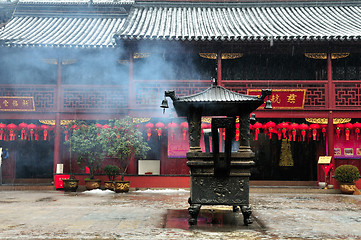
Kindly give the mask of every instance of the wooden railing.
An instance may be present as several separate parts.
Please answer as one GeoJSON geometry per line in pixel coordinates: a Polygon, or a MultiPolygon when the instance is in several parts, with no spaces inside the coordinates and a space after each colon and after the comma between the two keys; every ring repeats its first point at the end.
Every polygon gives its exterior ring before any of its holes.
{"type": "MultiPolygon", "coordinates": [[[[178,96],[182,96],[194,94],[206,90],[210,85],[210,80],[135,80],[134,85],[135,89],[130,92],[127,86],[82,85],[63,85],[60,89],[58,99],[57,96],[57,89],[55,85],[0,85],[0,96],[21,96],[34,97],[36,112],[56,112],[56,98],[60,101],[60,111],[65,112],[116,112],[120,110],[129,108],[129,94],[135,93],[135,99],[134,108],[158,108],[164,96],[164,90],[174,90],[178,96]]],[[[285,81],[269,81],[259,80],[255,81],[243,80],[227,80],[222,82],[223,86],[233,91],[245,94],[248,89],[307,89],[304,107],[305,110],[321,110],[326,108],[328,95],[327,81],[302,81],[291,80],[285,81]]],[[[359,109],[361,106],[361,81],[334,81],[333,92],[336,110],[359,109]]]]}

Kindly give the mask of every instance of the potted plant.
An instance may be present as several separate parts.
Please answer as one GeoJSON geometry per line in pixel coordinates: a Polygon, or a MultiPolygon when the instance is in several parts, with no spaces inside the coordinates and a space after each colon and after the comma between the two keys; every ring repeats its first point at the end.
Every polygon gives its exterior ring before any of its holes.
{"type": "Polygon", "coordinates": [[[90,177],[85,179],[85,187],[89,190],[100,188],[101,184],[101,179],[94,179],[95,172],[99,170],[102,162],[104,161],[105,153],[100,136],[101,129],[94,124],[87,125],[83,123],[77,123],[78,127],[74,130],[72,135],[70,139],[71,144],[69,144],[72,152],[76,153],[77,159],[78,164],[84,167],[89,167],[90,177]]]}
{"type": "Polygon", "coordinates": [[[63,187],[64,191],[76,192],[78,188],[79,180],[74,177],[72,167],[72,155],[71,144],[71,140],[67,140],[69,141],[65,142],[69,144],[69,155],[70,163],[69,161],[70,167],[70,179],[63,179],[63,187]]]}
{"type": "Polygon", "coordinates": [[[131,117],[126,117],[122,119],[118,119],[110,120],[108,128],[102,130],[101,138],[106,150],[106,155],[116,159],[121,170],[120,174],[121,176],[121,181],[115,181],[115,192],[125,192],[129,191],[130,181],[124,181],[124,175],[126,172],[130,162],[135,158],[144,158],[146,154],[149,149],[148,145],[143,139],[142,134],[135,126],[132,121],[131,117]]]}
{"type": "Polygon", "coordinates": [[[335,173],[334,177],[338,182],[339,183],[341,192],[344,193],[349,194],[353,194],[357,189],[355,185],[355,182],[360,178],[360,174],[358,169],[356,166],[350,165],[341,165],[335,169],[335,173]]]}
{"type": "Polygon", "coordinates": [[[120,175],[120,168],[118,166],[112,165],[108,165],[104,167],[104,171],[108,177],[109,181],[105,181],[104,183],[105,189],[114,190],[114,182],[116,177],[120,175]]]}

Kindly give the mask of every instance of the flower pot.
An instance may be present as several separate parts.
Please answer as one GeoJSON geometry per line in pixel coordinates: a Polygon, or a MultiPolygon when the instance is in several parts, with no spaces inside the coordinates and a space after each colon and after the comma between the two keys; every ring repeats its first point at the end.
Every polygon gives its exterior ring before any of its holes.
{"type": "Polygon", "coordinates": [[[110,190],[114,191],[114,182],[112,181],[104,181],[104,187],[106,190],[110,190]]]}
{"type": "Polygon", "coordinates": [[[76,191],[78,187],[79,180],[77,179],[63,179],[63,187],[64,191],[69,192],[76,192],[76,191]]]}
{"type": "Polygon", "coordinates": [[[342,193],[347,194],[352,194],[356,191],[356,187],[354,183],[340,183],[340,189],[342,193]]]}
{"type": "Polygon", "coordinates": [[[319,183],[318,182],[319,188],[324,189],[326,187],[326,183],[324,182],[320,182],[319,183]]]}
{"type": "Polygon", "coordinates": [[[115,181],[114,184],[114,191],[117,193],[128,192],[129,190],[130,185],[130,181],[115,181]]]}
{"type": "Polygon", "coordinates": [[[97,179],[88,179],[90,180],[85,180],[85,186],[87,190],[99,189],[101,186],[101,180],[97,179]]]}

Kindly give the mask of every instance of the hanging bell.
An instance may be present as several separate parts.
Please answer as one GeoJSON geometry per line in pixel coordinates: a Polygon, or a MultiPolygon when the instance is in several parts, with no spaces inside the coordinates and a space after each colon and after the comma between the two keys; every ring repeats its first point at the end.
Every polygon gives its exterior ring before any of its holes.
{"type": "Polygon", "coordinates": [[[253,124],[256,122],[256,118],[255,115],[256,117],[255,113],[252,113],[250,117],[250,123],[253,124]]]}
{"type": "Polygon", "coordinates": [[[265,105],[264,109],[272,109],[271,101],[269,100],[267,100],[265,105]]]}
{"type": "Polygon", "coordinates": [[[165,109],[168,108],[169,108],[167,99],[165,97],[162,101],[162,102],[160,106],[162,109],[163,107],[163,115],[165,113],[165,109]]]}

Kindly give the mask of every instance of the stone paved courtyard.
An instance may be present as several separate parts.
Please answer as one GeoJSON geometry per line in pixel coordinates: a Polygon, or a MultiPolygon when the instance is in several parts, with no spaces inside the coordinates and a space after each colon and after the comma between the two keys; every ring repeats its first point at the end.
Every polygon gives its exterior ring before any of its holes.
{"type": "Polygon", "coordinates": [[[254,223],[248,227],[242,226],[242,213],[233,213],[228,206],[202,207],[198,226],[190,229],[187,224],[187,214],[189,191],[185,190],[155,190],[133,191],[123,194],[118,194],[108,191],[95,190],[75,193],[65,193],[61,191],[0,191],[0,239],[223,239],[361,239],[361,196],[335,194],[293,193],[251,193],[250,198],[253,210],[254,223]]]}

